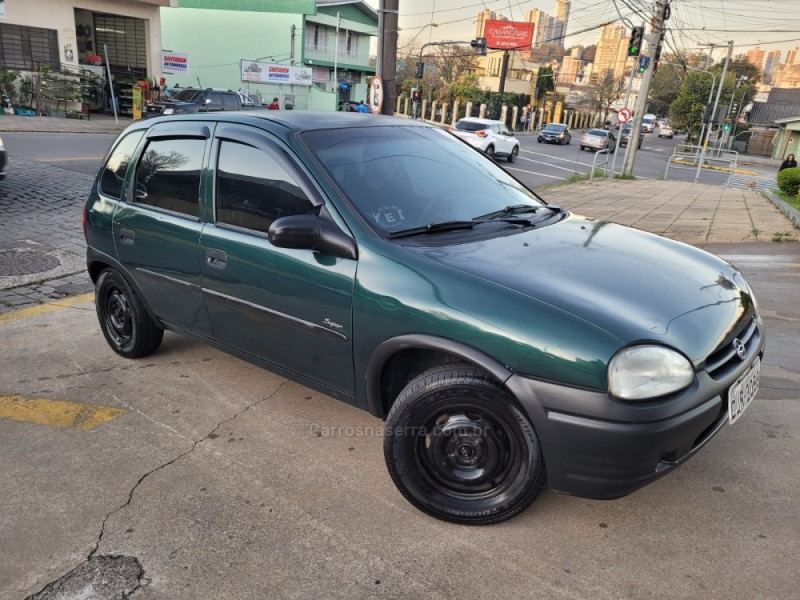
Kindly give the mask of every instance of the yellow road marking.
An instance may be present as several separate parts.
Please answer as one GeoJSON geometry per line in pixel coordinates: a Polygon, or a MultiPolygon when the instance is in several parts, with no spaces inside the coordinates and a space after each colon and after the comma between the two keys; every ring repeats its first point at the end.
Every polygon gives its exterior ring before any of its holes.
{"type": "Polygon", "coordinates": [[[26,308],[2,314],[0,314],[0,326],[24,318],[52,312],[77,305],[93,301],[94,299],[94,292],[71,297],[59,301],[26,308]]]}
{"type": "Polygon", "coordinates": [[[88,157],[75,157],[53,158],[43,158],[37,159],[37,162],[54,162],[75,161],[96,160],[100,160],[104,157],[100,156],[92,156],[88,157]]]}
{"type": "Polygon", "coordinates": [[[88,431],[127,412],[127,410],[95,405],[43,399],[27,399],[17,395],[0,395],[0,420],[5,419],[79,430],[88,431]]]}

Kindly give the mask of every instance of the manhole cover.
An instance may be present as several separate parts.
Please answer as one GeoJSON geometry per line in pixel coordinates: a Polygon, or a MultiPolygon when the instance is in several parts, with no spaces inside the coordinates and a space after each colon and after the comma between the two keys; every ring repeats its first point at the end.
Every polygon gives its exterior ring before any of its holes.
{"type": "Polygon", "coordinates": [[[27,275],[47,271],[59,266],[61,264],[58,258],[40,251],[34,250],[7,250],[5,251],[0,251],[0,276],[16,276],[27,275]]]}

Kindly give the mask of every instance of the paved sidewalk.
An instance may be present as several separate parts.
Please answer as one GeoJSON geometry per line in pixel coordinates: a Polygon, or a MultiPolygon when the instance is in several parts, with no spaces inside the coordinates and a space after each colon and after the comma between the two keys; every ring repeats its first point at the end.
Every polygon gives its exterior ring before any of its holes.
{"type": "Polygon", "coordinates": [[[28,132],[51,133],[119,133],[133,121],[127,117],[120,117],[116,123],[113,115],[97,114],[92,114],[90,119],[73,119],[53,117],[27,117],[12,115],[0,115],[0,132],[28,132]]]}
{"type": "Polygon", "coordinates": [[[581,214],[634,227],[687,243],[778,241],[800,240],[799,232],[785,215],[761,193],[712,185],[670,180],[620,180],[603,178],[587,182],[546,188],[539,192],[545,199],[581,214]]]}

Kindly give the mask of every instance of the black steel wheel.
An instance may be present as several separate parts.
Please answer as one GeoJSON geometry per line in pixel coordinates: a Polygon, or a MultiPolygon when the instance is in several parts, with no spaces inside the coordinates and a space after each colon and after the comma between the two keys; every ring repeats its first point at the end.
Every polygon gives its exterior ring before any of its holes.
{"type": "Polygon", "coordinates": [[[492,157],[494,154],[495,150],[493,145],[490,145],[486,148],[485,153],[486,155],[490,157],[492,157]]]}
{"type": "Polygon", "coordinates": [[[464,524],[482,525],[496,523],[517,515],[531,504],[545,483],[546,475],[538,438],[527,418],[511,396],[485,372],[471,365],[453,364],[433,368],[413,379],[399,395],[387,416],[384,451],[388,469],[395,484],[408,501],[421,510],[439,519],[464,524]]]}
{"type": "Polygon", "coordinates": [[[101,328],[108,343],[115,352],[127,358],[138,358],[150,354],[160,346],[163,338],[163,329],[150,317],[140,299],[122,275],[115,270],[110,268],[103,271],[99,276],[96,283],[96,309],[101,328]]]}
{"type": "Polygon", "coordinates": [[[519,147],[515,146],[512,150],[510,154],[508,155],[507,160],[509,163],[513,163],[516,161],[519,151],[519,147]]]}

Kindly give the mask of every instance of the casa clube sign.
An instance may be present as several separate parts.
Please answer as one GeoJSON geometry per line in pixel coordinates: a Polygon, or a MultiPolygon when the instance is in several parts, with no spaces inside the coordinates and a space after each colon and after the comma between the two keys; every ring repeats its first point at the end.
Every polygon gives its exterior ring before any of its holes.
{"type": "Polygon", "coordinates": [[[532,42],[534,27],[533,23],[489,20],[485,23],[484,34],[487,48],[508,50],[512,49],[529,48],[532,42]]]}

